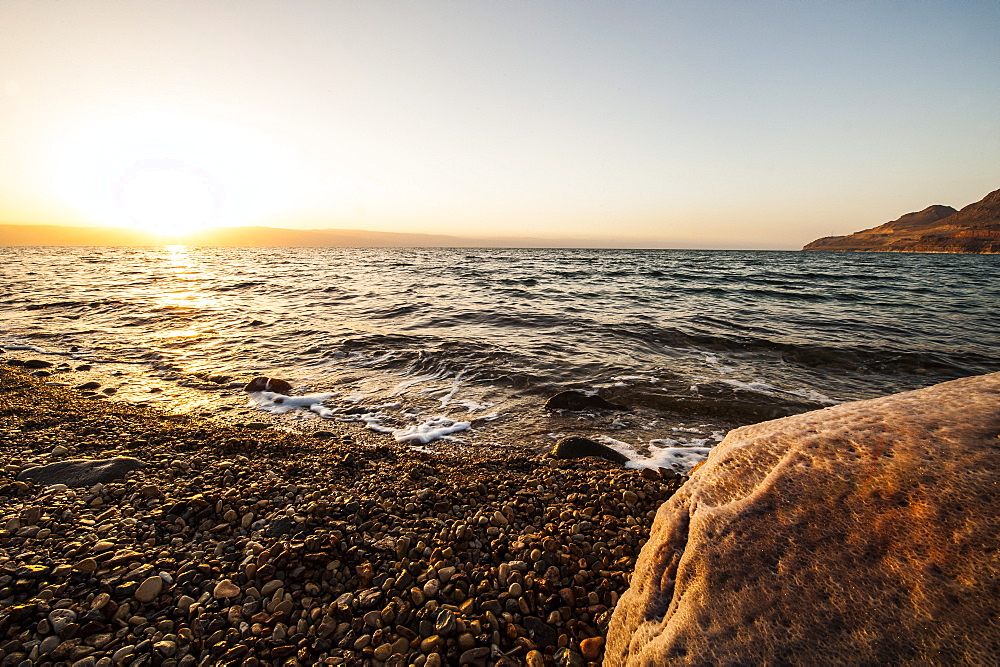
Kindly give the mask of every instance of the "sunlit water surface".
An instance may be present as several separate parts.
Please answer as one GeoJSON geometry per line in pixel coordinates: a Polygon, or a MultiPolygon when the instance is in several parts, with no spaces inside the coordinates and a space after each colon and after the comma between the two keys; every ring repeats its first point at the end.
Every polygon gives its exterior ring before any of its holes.
{"type": "MultiPolygon", "coordinates": [[[[701,440],[730,426],[841,401],[873,397],[958,377],[1000,370],[1000,257],[963,255],[622,250],[256,248],[92,248],[0,247],[0,346],[14,352],[29,345],[67,358],[72,367],[87,362],[118,370],[127,400],[152,400],[149,385],[163,387],[162,399],[217,412],[247,403],[234,383],[259,374],[290,379],[299,392],[331,392],[327,417],[363,420],[388,432],[437,417],[473,424],[453,437],[546,442],[566,431],[637,443],[699,432],[701,440]],[[626,412],[550,418],[540,409],[546,397],[566,388],[594,391],[629,408],[626,412]]],[[[281,417],[291,424],[321,422],[316,413],[296,409],[281,417]]]]}

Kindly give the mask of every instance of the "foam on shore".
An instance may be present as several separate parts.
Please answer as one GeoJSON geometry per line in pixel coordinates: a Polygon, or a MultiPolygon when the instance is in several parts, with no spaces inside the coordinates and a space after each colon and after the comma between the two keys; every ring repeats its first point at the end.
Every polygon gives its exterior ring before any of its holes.
{"type": "Polygon", "coordinates": [[[709,439],[675,440],[651,440],[649,444],[650,455],[642,455],[634,446],[607,436],[599,436],[594,439],[629,459],[624,466],[628,468],[638,469],[649,468],[655,469],[662,468],[671,469],[683,474],[689,473],[692,468],[706,458],[713,447],[706,446],[709,439]]]}
{"type": "Polygon", "coordinates": [[[415,426],[402,429],[393,430],[392,434],[397,442],[417,442],[421,444],[426,444],[434,440],[444,438],[453,433],[465,430],[471,427],[471,422],[457,422],[442,416],[436,416],[415,426]]]}
{"type": "Polygon", "coordinates": [[[333,397],[335,393],[319,393],[300,396],[291,396],[265,391],[253,392],[248,394],[254,406],[259,409],[277,415],[284,414],[292,410],[300,408],[309,409],[325,418],[333,418],[334,411],[321,405],[325,401],[333,397]]]}

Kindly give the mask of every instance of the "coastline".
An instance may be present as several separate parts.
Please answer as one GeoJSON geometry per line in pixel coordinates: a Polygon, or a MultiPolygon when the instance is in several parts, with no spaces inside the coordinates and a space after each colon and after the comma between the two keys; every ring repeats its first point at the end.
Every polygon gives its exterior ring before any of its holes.
{"type": "Polygon", "coordinates": [[[147,407],[92,399],[9,367],[0,367],[0,446],[6,463],[0,485],[3,537],[0,552],[0,603],[10,611],[0,619],[2,661],[14,665],[17,656],[42,664],[263,664],[599,664],[608,621],[648,535],[655,511],[682,482],[596,460],[567,461],[506,449],[429,454],[338,422],[310,436],[224,424],[190,415],[167,415],[147,407]],[[27,468],[59,459],[133,457],[145,465],[124,480],[87,488],[47,487],[16,479],[27,468]]]}

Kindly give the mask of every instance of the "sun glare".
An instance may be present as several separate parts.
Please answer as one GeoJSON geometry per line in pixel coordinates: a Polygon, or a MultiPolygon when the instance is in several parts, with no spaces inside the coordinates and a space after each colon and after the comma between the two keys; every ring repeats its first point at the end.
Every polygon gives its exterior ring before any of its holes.
{"type": "Polygon", "coordinates": [[[196,168],[178,161],[159,161],[148,164],[137,165],[121,183],[117,193],[117,198],[121,209],[132,226],[167,235],[175,235],[193,232],[216,223],[222,207],[221,187],[214,183],[211,175],[196,168]]]}
{"type": "Polygon", "coordinates": [[[156,112],[137,112],[105,117],[70,127],[51,144],[55,188],[64,200],[99,224],[140,228],[168,236],[178,236],[210,226],[242,225],[292,208],[305,199],[303,189],[310,181],[287,148],[251,128],[179,114],[156,112]]]}

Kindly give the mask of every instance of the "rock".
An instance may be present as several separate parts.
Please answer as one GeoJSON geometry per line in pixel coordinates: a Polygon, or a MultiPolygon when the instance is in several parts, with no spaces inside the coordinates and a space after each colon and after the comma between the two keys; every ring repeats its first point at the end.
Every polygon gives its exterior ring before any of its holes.
{"type": "Polygon", "coordinates": [[[167,640],[162,640],[155,643],[153,647],[156,652],[168,658],[173,656],[176,652],[177,647],[176,642],[167,640]]]}
{"type": "Polygon", "coordinates": [[[604,640],[602,637],[594,637],[582,640],[579,644],[581,653],[586,660],[591,661],[596,661],[600,655],[604,640]]]}
{"type": "Polygon", "coordinates": [[[217,583],[213,590],[213,597],[216,599],[227,599],[236,597],[240,595],[241,589],[231,581],[227,579],[217,583]]]}
{"type": "Polygon", "coordinates": [[[374,655],[375,659],[383,662],[387,660],[392,654],[393,644],[385,643],[375,648],[374,655]]]}
{"type": "Polygon", "coordinates": [[[525,659],[527,667],[544,667],[544,656],[537,650],[530,650],[526,656],[525,659]]]}
{"type": "Polygon", "coordinates": [[[624,406],[613,404],[597,395],[591,395],[576,391],[568,390],[559,393],[549,398],[544,405],[544,409],[550,411],[562,410],[577,411],[597,409],[610,410],[627,410],[624,406]]]}
{"type": "Polygon", "coordinates": [[[468,665],[484,659],[488,657],[490,653],[490,649],[487,647],[477,647],[464,651],[461,655],[459,661],[460,665],[468,665]]]}
{"type": "Polygon", "coordinates": [[[163,497],[163,494],[155,484],[148,484],[141,487],[139,491],[143,498],[148,499],[163,497]]]}
{"type": "Polygon", "coordinates": [[[61,642],[60,638],[55,635],[50,635],[43,640],[39,646],[39,655],[44,656],[49,654],[56,649],[56,648],[61,642]]]}
{"type": "Polygon", "coordinates": [[[598,457],[619,464],[626,463],[629,459],[621,453],[593,440],[577,436],[570,436],[561,439],[554,445],[550,453],[553,457],[563,459],[573,459],[589,457],[598,457]]]}
{"type": "Polygon", "coordinates": [[[77,389],[84,391],[91,391],[99,389],[102,385],[98,382],[94,381],[89,381],[78,386],[77,389]]]}
{"type": "Polygon", "coordinates": [[[134,593],[135,599],[143,603],[147,603],[152,601],[159,595],[162,590],[163,584],[163,580],[158,576],[151,576],[142,581],[134,593]]]}
{"type": "Polygon", "coordinates": [[[282,517],[277,519],[270,521],[264,530],[264,536],[268,538],[275,538],[283,536],[289,533],[294,525],[294,520],[289,517],[282,517]]]}
{"type": "Polygon", "coordinates": [[[289,395],[292,390],[291,384],[284,380],[260,376],[255,378],[245,385],[244,390],[249,393],[263,391],[267,391],[279,394],[289,395]]]}
{"type": "Polygon", "coordinates": [[[104,459],[73,459],[25,469],[18,474],[17,479],[45,486],[56,484],[65,484],[71,487],[88,487],[98,483],[107,483],[125,479],[127,474],[144,466],[138,459],[127,457],[104,459]]]}
{"type": "Polygon", "coordinates": [[[48,614],[48,620],[54,633],[61,634],[69,623],[75,623],[77,619],[77,614],[73,611],[69,609],[55,609],[48,614]]]}
{"type": "Polygon", "coordinates": [[[68,448],[62,445],[56,445],[51,451],[51,455],[58,457],[64,456],[69,452],[68,448]]]}
{"type": "Polygon", "coordinates": [[[39,369],[50,368],[55,365],[51,362],[47,361],[38,359],[28,359],[23,362],[23,366],[27,368],[34,369],[39,369]]]}
{"type": "Polygon", "coordinates": [[[438,635],[444,636],[448,636],[452,634],[456,627],[456,619],[454,613],[446,609],[441,609],[435,621],[435,630],[438,635]]]}
{"type": "Polygon", "coordinates": [[[556,630],[537,617],[529,616],[524,618],[524,627],[529,633],[529,637],[542,648],[556,645],[558,636],[556,630]]]}
{"type": "Polygon", "coordinates": [[[29,526],[37,524],[44,514],[44,509],[40,506],[35,505],[27,508],[21,512],[20,517],[21,525],[29,526]]]}
{"type": "Polygon", "coordinates": [[[95,571],[97,567],[97,563],[95,559],[91,558],[86,558],[77,562],[72,568],[81,572],[90,573],[95,571]]]}
{"type": "Polygon", "coordinates": [[[1000,596],[996,595],[1000,556],[1000,513],[996,512],[1000,482],[1000,372],[882,398],[846,404],[733,430],[682,488],[659,509],[649,539],[642,550],[628,591],[619,600],[610,623],[604,660],[606,665],[683,663],[777,664],[802,656],[815,663],[992,663],[1000,640],[1000,596]]]}
{"type": "Polygon", "coordinates": [[[264,584],[261,589],[261,595],[267,597],[272,595],[276,591],[284,586],[284,581],[277,579],[272,579],[264,584]]]}

